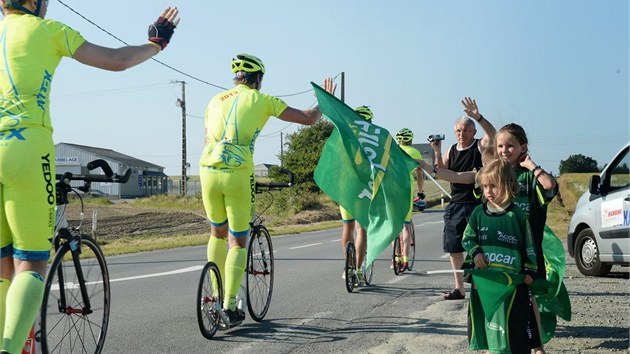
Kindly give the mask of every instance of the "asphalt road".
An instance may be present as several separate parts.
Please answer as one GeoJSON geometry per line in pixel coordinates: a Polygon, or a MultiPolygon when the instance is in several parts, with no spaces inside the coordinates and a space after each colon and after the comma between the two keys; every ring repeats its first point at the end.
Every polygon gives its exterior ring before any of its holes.
{"type": "MultiPolygon", "coordinates": [[[[210,351],[227,352],[250,351],[275,353],[292,352],[316,352],[365,351],[386,342],[393,333],[403,333],[409,328],[410,312],[440,299],[436,294],[451,287],[451,276],[426,276],[421,274],[428,269],[449,269],[449,262],[441,248],[442,212],[430,212],[416,215],[414,221],[418,241],[416,271],[397,277],[389,267],[391,249],[385,250],[375,263],[373,286],[362,288],[354,294],[348,294],[341,276],[343,264],[339,229],[301,234],[273,237],[275,260],[275,279],[272,303],[266,318],[261,324],[248,319],[240,326],[227,332],[218,332],[213,341],[202,337],[197,326],[195,307],[196,289],[201,266],[205,263],[205,247],[193,247],[108,258],[112,289],[112,315],[105,350],[109,353],[190,353],[210,351]]],[[[460,328],[452,330],[465,337],[465,330],[460,328]]]]}
{"type": "MultiPolygon", "coordinates": [[[[466,300],[444,301],[438,293],[453,288],[452,275],[425,275],[428,270],[450,269],[449,257],[442,252],[442,211],[429,212],[414,215],[417,244],[416,270],[397,277],[389,267],[391,249],[386,249],[375,262],[373,285],[348,294],[341,276],[343,263],[340,241],[340,229],[274,237],[275,279],[272,303],[266,318],[261,324],[248,319],[240,326],[229,331],[218,332],[212,340],[204,339],[197,326],[195,308],[196,290],[201,268],[205,262],[205,247],[192,247],[108,258],[112,290],[112,314],[104,353],[196,353],[209,352],[232,353],[248,352],[265,353],[431,353],[468,353],[466,334],[466,300]]],[[[577,332],[559,322],[559,334],[569,340],[577,340],[566,351],[562,350],[563,340],[556,340],[557,348],[548,352],[595,353],[610,351],[583,351],[574,349],[589,345],[599,347],[598,338],[589,338],[589,331],[577,332]]],[[[620,331],[616,331],[613,348],[627,342],[628,317],[626,312],[620,331]]],[[[620,307],[627,312],[628,298],[622,288],[628,284],[627,270],[614,284],[622,286],[620,307]]],[[[582,292],[573,294],[567,283],[571,296],[583,296],[582,292]]]]}

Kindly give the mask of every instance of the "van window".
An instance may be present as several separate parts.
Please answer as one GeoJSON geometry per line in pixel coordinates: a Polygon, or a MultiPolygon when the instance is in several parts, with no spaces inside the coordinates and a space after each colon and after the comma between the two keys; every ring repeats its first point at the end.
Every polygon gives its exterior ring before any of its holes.
{"type": "Polygon", "coordinates": [[[615,190],[623,188],[630,186],[630,156],[627,149],[626,149],[623,157],[616,164],[616,166],[612,166],[612,173],[610,181],[610,190],[615,190]]]}

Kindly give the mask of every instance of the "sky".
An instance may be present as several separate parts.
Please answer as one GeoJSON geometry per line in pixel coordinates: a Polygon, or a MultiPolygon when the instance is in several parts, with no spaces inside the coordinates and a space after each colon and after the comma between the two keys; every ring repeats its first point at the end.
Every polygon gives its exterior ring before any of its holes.
{"type": "MultiPolygon", "coordinates": [[[[47,18],[60,21],[79,31],[90,43],[117,48],[123,44],[75,13],[70,8],[129,44],[146,44],[148,27],[167,5],[178,6],[182,18],[169,46],[155,58],[175,70],[153,60],[119,73],[98,70],[65,57],[56,71],[52,86],[51,105],[55,141],[111,149],[164,167],[167,175],[182,175],[182,110],[175,103],[183,97],[181,81],[185,81],[187,162],[189,175],[198,175],[198,162],[203,146],[203,118],[207,102],[224,88],[233,87],[230,61],[239,52],[251,53],[262,59],[267,69],[261,92],[281,97],[293,108],[306,109],[316,103],[309,82],[321,83],[325,77],[345,77],[345,102],[352,107],[368,105],[374,113],[374,122],[394,134],[403,127],[415,132],[414,144],[425,142],[429,134],[446,134],[445,146],[455,143],[453,128],[455,120],[464,114],[460,100],[466,96],[476,99],[480,112],[497,128],[514,121],[526,129],[532,160],[557,175],[560,162],[577,153],[593,158],[603,167],[630,138],[629,85],[629,2],[625,0],[595,1],[573,0],[544,1],[482,0],[475,1],[415,0],[387,1],[365,0],[281,0],[248,0],[232,1],[168,0],[111,2],[75,0],[50,1],[47,18]]],[[[295,132],[302,126],[271,118],[257,141],[253,163],[279,164],[281,136],[295,132]]]]}

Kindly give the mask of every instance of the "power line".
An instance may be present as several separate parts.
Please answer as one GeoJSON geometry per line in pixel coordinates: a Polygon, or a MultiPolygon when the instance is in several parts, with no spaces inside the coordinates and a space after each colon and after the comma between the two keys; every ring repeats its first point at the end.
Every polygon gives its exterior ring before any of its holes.
{"type": "MultiPolygon", "coordinates": [[[[197,81],[216,88],[224,90],[227,90],[228,88],[215,84],[209,82],[192,75],[154,58],[150,58],[154,61],[180,74],[197,81]]],[[[63,2],[62,0],[58,0],[62,5],[86,21],[118,41],[126,45],[130,45],[128,43],[94,22],[71,7],[63,2]]],[[[274,96],[276,97],[286,97],[295,96],[307,93],[313,90],[311,89],[300,92],[291,94],[279,95],[274,96]]]]}

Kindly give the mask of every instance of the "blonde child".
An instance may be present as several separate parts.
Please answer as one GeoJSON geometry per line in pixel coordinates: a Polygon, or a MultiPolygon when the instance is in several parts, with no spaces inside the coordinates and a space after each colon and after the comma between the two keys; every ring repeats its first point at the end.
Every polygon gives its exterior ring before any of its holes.
{"type": "Polygon", "coordinates": [[[488,350],[492,353],[530,353],[531,344],[539,339],[537,328],[533,323],[533,319],[529,291],[527,285],[531,284],[536,274],[536,255],[531,231],[526,215],[513,201],[518,192],[518,185],[514,170],[509,162],[503,159],[495,159],[488,162],[478,173],[476,179],[483,192],[483,204],[476,207],[470,217],[462,239],[462,245],[474,262],[475,268],[510,273],[525,273],[524,283],[517,285],[515,291],[502,302],[492,316],[486,316],[481,305],[479,290],[473,285],[470,298],[468,331],[471,350],[488,350]]]}

